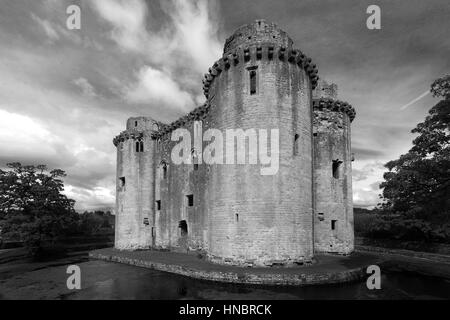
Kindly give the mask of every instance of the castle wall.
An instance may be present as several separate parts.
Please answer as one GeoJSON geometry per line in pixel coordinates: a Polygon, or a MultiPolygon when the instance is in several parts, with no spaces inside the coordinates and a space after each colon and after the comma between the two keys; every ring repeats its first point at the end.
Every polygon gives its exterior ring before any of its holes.
{"type": "Polygon", "coordinates": [[[352,198],[352,183],[351,164],[352,160],[351,147],[351,121],[348,114],[337,109],[333,110],[325,108],[314,108],[314,177],[315,199],[314,238],[316,252],[329,252],[347,254],[354,250],[353,211],[352,198]]]}
{"type": "MultiPolygon", "coordinates": [[[[206,208],[207,203],[206,194],[206,180],[208,179],[209,169],[207,166],[199,164],[198,170],[194,170],[194,164],[173,164],[171,157],[171,152],[173,148],[178,142],[170,141],[170,133],[161,137],[157,151],[156,163],[158,164],[156,175],[156,190],[155,201],[161,201],[161,210],[155,210],[156,241],[155,246],[158,248],[170,249],[176,251],[184,251],[191,250],[202,251],[207,248],[207,222],[208,216],[206,208]],[[180,224],[182,220],[186,221],[187,227],[187,237],[183,236],[180,224]],[[188,195],[193,195],[193,206],[189,206],[188,195]],[[167,164],[166,178],[164,178],[163,167],[163,163],[167,164]]],[[[190,122],[181,127],[190,131],[193,138],[193,123],[190,122]]]]}

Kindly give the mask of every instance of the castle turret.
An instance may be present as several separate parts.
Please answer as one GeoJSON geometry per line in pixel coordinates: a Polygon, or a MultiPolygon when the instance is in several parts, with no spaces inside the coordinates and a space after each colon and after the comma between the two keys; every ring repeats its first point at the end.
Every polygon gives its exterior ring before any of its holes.
{"type": "MultiPolygon", "coordinates": [[[[288,264],[310,262],[313,257],[312,141],[312,90],[318,79],[316,66],[299,50],[292,49],[292,40],[275,25],[260,20],[240,28],[226,42],[223,58],[216,62],[205,77],[204,92],[210,105],[209,116],[211,120],[210,126],[225,132],[229,129],[241,129],[247,132],[247,141],[251,140],[253,130],[266,129],[268,137],[259,136],[258,146],[263,138],[269,144],[272,128],[279,131],[279,170],[270,175],[262,175],[261,170],[265,165],[249,164],[249,156],[244,164],[226,165],[212,165],[211,178],[207,181],[210,192],[209,210],[211,218],[210,223],[209,258],[214,261],[256,265],[288,264]]],[[[227,134],[227,143],[234,143],[227,134]]]]}
{"type": "Polygon", "coordinates": [[[316,252],[327,252],[345,254],[351,253],[354,249],[353,209],[352,200],[352,181],[351,164],[352,160],[351,145],[351,123],[355,116],[355,111],[349,104],[337,100],[337,86],[333,84],[328,84],[324,81],[320,80],[316,89],[313,94],[314,98],[313,104],[314,108],[314,173],[315,207],[314,227],[315,248],[316,252]]]}
{"type": "Polygon", "coordinates": [[[117,148],[117,179],[116,202],[116,224],[115,247],[119,249],[132,249],[147,248],[151,246],[153,241],[154,213],[154,196],[155,192],[154,175],[155,140],[152,139],[152,133],[159,131],[159,124],[151,118],[145,117],[134,117],[127,120],[127,129],[114,139],[114,144],[117,148]]]}

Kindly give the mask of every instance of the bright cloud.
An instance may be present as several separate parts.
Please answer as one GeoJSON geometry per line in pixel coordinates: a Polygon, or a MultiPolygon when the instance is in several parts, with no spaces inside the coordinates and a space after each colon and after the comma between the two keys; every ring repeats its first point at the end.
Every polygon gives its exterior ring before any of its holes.
{"type": "Polygon", "coordinates": [[[140,103],[145,103],[151,100],[158,104],[162,104],[166,107],[186,111],[196,106],[191,95],[185,91],[184,92],[174,80],[164,73],[149,66],[144,66],[137,74],[138,82],[130,88],[127,88],[126,99],[131,102],[140,103]]]}

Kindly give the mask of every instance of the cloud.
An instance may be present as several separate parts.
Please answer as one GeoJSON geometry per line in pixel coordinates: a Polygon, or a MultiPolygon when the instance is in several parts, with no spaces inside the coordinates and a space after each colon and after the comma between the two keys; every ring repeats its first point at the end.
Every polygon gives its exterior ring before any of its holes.
{"type": "Polygon", "coordinates": [[[128,94],[129,101],[137,103],[156,104],[161,101],[175,102],[170,108],[185,112],[199,104],[197,98],[201,93],[201,82],[202,76],[215,61],[221,57],[221,43],[218,39],[218,19],[212,19],[217,16],[215,1],[200,0],[186,1],[174,0],[157,2],[162,15],[167,17],[161,24],[152,23],[156,14],[152,12],[150,5],[141,0],[124,1],[120,0],[102,0],[90,2],[96,13],[111,27],[110,38],[123,50],[140,60],[141,67],[137,77],[142,82],[137,84],[123,81],[122,87],[127,91],[134,87],[128,94]],[[149,83],[149,79],[157,79],[163,82],[149,83]],[[167,89],[172,90],[173,99],[166,93],[167,89]],[[185,99],[184,104],[180,99],[185,99]]]}
{"type": "Polygon", "coordinates": [[[51,23],[47,20],[42,19],[33,13],[31,13],[31,16],[34,21],[43,29],[50,40],[50,41],[54,41],[59,39],[59,36],[57,32],[53,27],[51,23]]]}
{"type": "Polygon", "coordinates": [[[355,156],[355,158],[363,160],[380,158],[381,157],[385,156],[384,152],[377,150],[354,147],[352,150],[355,156]]]}
{"type": "Polygon", "coordinates": [[[205,73],[214,61],[219,59],[221,52],[221,42],[217,39],[218,27],[217,20],[212,20],[212,16],[211,7],[214,7],[214,1],[200,0],[190,1],[177,0],[173,1],[164,2],[163,8],[171,19],[174,29],[173,36],[177,45],[174,49],[179,51],[190,57],[194,64],[194,70],[201,73],[205,73]]]}
{"type": "Polygon", "coordinates": [[[364,160],[359,160],[354,163],[352,171],[353,185],[353,200],[355,206],[366,207],[370,208],[376,206],[380,202],[379,195],[381,191],[379,187],[380,182],[386,169],[382,161],[364,160]]]}
{"type": "Polygon", "coordinates": [[[64,192],[69,198],[76,199],[75,208],[77,210],[94,210],[98,209],[105,210],[105,208],[111,208],[115,200],[115,193],[111,190],[115,190],[114,185],[110,185],[102,187],[98,187],[91,189],[87,189],[76,187],[70,186],[66,186],[64,192]]]}
{"type": "Polygon", "coordinates": [[[161,41],[158,36],[151,37],[146,31],[146,20],[148,16],[148,9],[145,3],[140,0],[131,0],[127,1],[119,0],[97,0],[88,2],[104,20],[105,19],[112,27],[110,34],[111,38],[119,44],[123,49],[135,51],[139,52],[147,50],[147,46],[150,42],[157,49],[162,49],[160,45],[161,41]]]}
{"type": "Polygon", "coordinates": [[[24,164],[45,164],[51,166],[63,161],[68,165],[73,164],[76,160],[70,153],[62,140],[55,136],[44,126],[39,122],[29,117],[5,111],[0,109],[0,166],[4,167],[7,163],[20,161],[24,164]]]}
{"type": "Polygon", "coordinates": [[[156,104],[161,104],[166,107],[186,111],[193,108],[195,104],[190,94],[182,90],[176,82],[166,74],[149,66],[145,66],[138,72],[137,79],[137,83],[126,89],[125,97],[129,102],[136,103],[146,103],[150,101],[156,104]]]}
{"type": "Polygon", "coordinates": [[[74,80],[73,83],[80,88],[83,94],[88,97],[93,97],[97,96],[97,95],[94,88],[89,82],[87,79],[81,77],[79,78],[74,80]]]}

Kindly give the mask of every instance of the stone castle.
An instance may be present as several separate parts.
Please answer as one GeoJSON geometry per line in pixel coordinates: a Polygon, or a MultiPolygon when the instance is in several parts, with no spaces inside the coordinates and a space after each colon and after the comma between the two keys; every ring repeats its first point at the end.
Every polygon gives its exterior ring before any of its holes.
{"type": "Polygon", "coordinates": [[[113,140],[117,150],[117,187],[115,247],[124,250],[152,248],[188,252],[199,252],[211,262],[244,266],[286,266],[312,263],[315,253],[329,253],[350,254],[354,248],[351,161],[351,125],[356,113],[349,104],[337,100],[337,86],[319,80],[317,66],[301,51],[293,47],[293,42],[287,34],[275,25],[260,21],[241,27],[226,41],[223,56],[210,68],[203,81],[206,103],[171,124],[164,124],[147,117],[128,118],[126,130],[113,140]],[[192,147],[192,164],[174,164],[171,159],[171,149],[179,142],[171,140],[171,133],[178,128],[185,128],[193,134],[196,129],[194,123],[206,129],[279,129],[279,171],[274,175],[260,175],[261,164],[207,164],[196,161],[199,150],[207,144],[192,147]]]}

